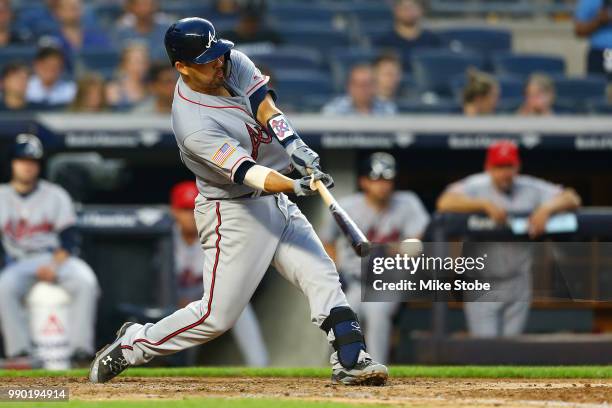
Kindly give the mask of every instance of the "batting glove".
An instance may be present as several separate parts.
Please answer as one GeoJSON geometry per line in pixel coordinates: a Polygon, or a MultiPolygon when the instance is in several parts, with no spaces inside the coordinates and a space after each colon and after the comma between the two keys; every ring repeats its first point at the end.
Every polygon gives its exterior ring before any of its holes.
{"type": "Polygon", "coordinates": [[[311,149],[306,145],[302,144],[293,151],[290,157],[293,165],[298,171],[302,176],[308,176],[309,172],[308,170],[321,172],[322,171],[319,163],[320,161],[319,155],[311,149]]]}
{"type": "Polygon", "coordinates": [[[297,196],[308,196],[317,194],[317,190],[313,189],[314,185],[314,181],[320,181],[328,188],[332,188],[334,184],[333,178],[328,174],[322,172],[318,170],[315,170],[312,175],[302,177],[302,178],[294,180],[294,191],[297,196]]]}

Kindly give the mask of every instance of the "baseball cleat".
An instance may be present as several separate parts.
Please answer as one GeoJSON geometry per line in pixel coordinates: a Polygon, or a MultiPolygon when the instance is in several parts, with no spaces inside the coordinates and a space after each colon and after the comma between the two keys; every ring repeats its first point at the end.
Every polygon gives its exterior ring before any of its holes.
{"type": "Polygon", "coordinates": [[[107,345],[98,352],[90,366],[89,377],[90,382],[95,383],[104,383],[109,381],[129,367],[129,364],[123,354],[121,347],[121,341],[128,328],[135,323],[129,322],[125,322],[117,332],[117,337],[113,343],[107,345]]]}
{"type": "Polygon", "coordinates": [[[348,369],[342,366],[339,361],[337,356],[337,352],[333,353],[330,358],[330,362],[332,365],[332,384],[354,385],[377,386],[384,386],[388,378],[388,368],[384,365],[373,361],[369,354],[361,349],[357,364],[352,369],[348,369]]]}

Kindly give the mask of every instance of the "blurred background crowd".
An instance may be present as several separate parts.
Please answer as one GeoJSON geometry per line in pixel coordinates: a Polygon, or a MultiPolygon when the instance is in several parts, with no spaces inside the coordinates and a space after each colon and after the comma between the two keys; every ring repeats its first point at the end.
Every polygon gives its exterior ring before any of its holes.
{"type": "Polygon", "coordinates": [[[611,13],[602,0],[483,1],[475,0],[304,1],[226,0],[195,1],[123,0],[100,1],[92,0],[0,0],[0,57],[2,94],[0,109],[12,111],[66,110],[80,112],[126,111],[167,113],[170,108],[175,75],[168,63],[163,46],[163,36],[171,21],[186,16],[204,16],[213,21],[221,36],[236,42],[272,79],[272,84],[282,96],[285,109],[302,112],[382,114],[407,113],[464,113],[471,115],[515,112],[524,115],[546,115],[556,113],[593,113],[610,111],[610,93],[606,90],[612,64],[612,55],[604,50],[612,46],[611,13]],[[576,36],[589,39],[590,49],[585,58],[586,71],[578,76],[565,56],[553,48],[526,53],[515,49],[515,31],[495,24],[498,19],[532,19],[543,27],[574,20],[576,36]],[[480,20],[480,24],[430,27],[429,20],[442,21],[448,17],[480,20]]]}

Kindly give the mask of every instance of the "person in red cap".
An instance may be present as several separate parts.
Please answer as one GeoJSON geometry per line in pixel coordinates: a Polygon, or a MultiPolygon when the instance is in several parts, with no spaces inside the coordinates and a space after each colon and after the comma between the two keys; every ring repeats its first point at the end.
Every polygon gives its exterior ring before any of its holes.
{"type": "MultiPolygon", "coordinates": [[[[472,175],[452,184],[442,193],[437,202],[437,212],[470,213],[485,213],[498,224],[507,225],[510,214],[529,214],[527,231],[530,238],[534,239],[544,234],[549,217],[556,213],[574,210],[581,206],[581,199],[575,191],[531,176],[519,174],[521,163],[518,147],[513,141],[501,140],[490,145],[487,151],[484,172],[472,175]]],[[[485,268],[486,274],[495,268],[496,279],[503,278],[504,282],[500,292],[507,288],[507,301],[494,302],[465,302],[465,308],[468,326],[472,335],[480,337],[489,337],[518,335],[523,331],[528,315],[531,298],[531,282],[530,273],[532,257],[527,246],[522,249],[512,245],[502,247],[491,244],[487,249],[489,267],[485,268]]]]}
{"type": "MultiPolygon", "coordinates": [[[[195,181],[185,181],[177,184],[172,188],[170,198],[171,210],[175,223],[173,238],[174,244],[174,258],[178,292],[179,307],[184,307],[190,303],[201,299],[203,295],[203,276],[204,254],[201,248],[194,216],[195,200],[198,194],[195,181]]],[[[268,365],[268,353],[261,332],[258,321],[252,306],[248,304],[243,311],[232,330],[235,339],[248,366],[262,367],[268,365]]]]}

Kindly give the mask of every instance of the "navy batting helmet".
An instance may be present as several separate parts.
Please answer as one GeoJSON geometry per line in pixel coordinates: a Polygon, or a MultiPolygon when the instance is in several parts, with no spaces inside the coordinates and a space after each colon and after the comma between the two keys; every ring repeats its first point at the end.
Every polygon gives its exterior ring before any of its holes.
{"type": "Polygon", "coordinates": [[[44,152],[42,144],[39,138],[32,134],[28,134],[24,133],[17,135],[14,147],[13,154],[13,158],[29,159],[36,160],[40,160],[43,158],[44,152]]]}
{"type": "Polygon", "coordinates": [[[217,38],[216,32],[212,23],[206,19],[194,17],[179,20],[170,26],[165,35],[164,42],[169,59],[173,67],[176,61],[204,64],[213,61],[231,50],[234,46],[233,42],[223,39],[217,38]]]}
{"type": "Polygon", "coordinates": [[[362,175],[364,175],[371,179],[382,179],[391,180],[395,178],[396,174],[396,159],[390,154],[382,152],[376,152],[371,155],[364,163],[362,171],[362,175]]]}

